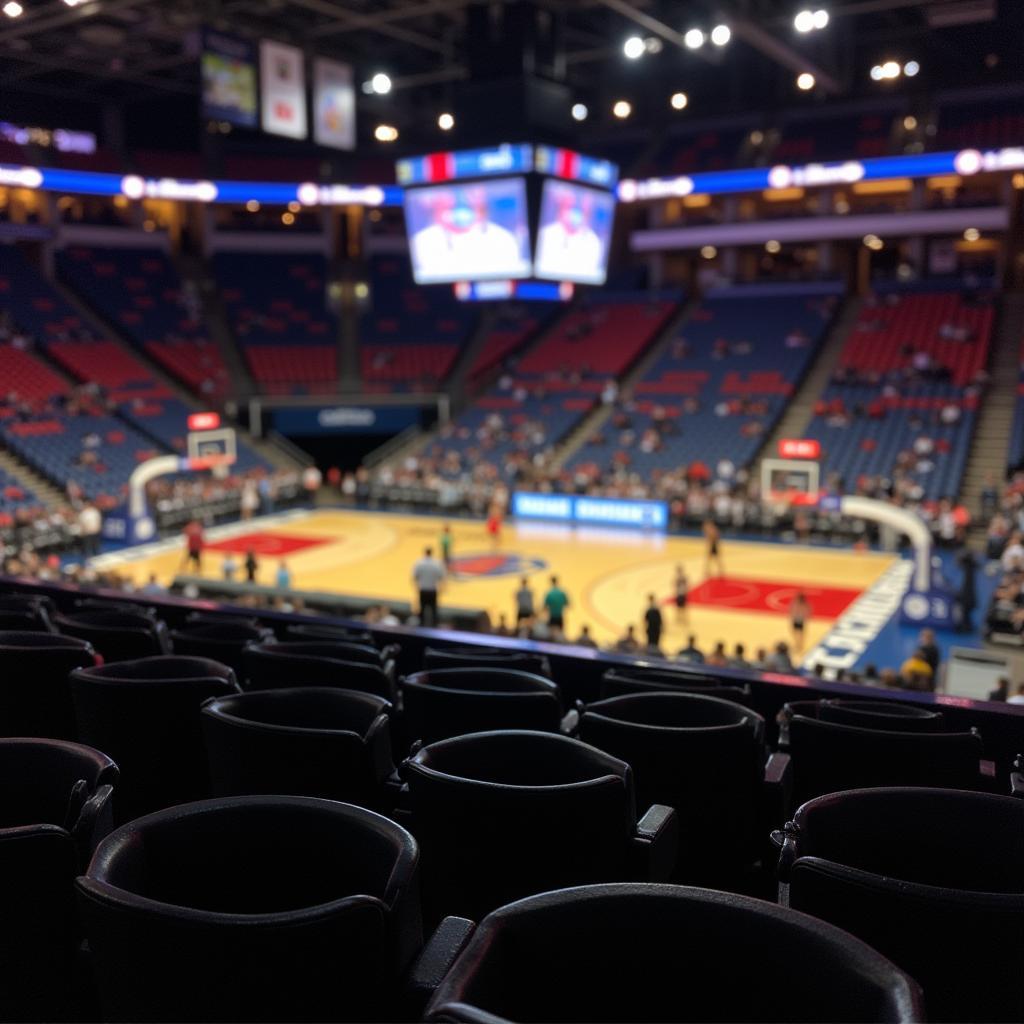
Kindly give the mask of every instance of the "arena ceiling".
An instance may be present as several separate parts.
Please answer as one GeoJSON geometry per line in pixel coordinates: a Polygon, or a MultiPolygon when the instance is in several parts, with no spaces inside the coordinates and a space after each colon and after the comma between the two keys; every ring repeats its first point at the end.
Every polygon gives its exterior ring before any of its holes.
{"type": "MultiPolygon", "coordinates": [[[[633,102],[638,126],[647,107],[664,117],[665,101],[647,104],[637,100],[686,90],[690,117],[775,108],[798,102],[826,102],[833,97],[863,97],[903,88],[930,90],[1024,79],[1020,42],[1024,35],[1023,0],[620,0],[531,0],[552,43],[538,58],[537,71],[563,82],[607,124],[613,99],[622,95],[633,102]],[[921,71],[914,81],[883,88],[869,78],[870,66],[889,56],[919,62],[921,71]],[[708,29],[719,22],[730,25],[733,37],[725,47],[687,48],[683,36],[689,27],[708,29]],[[794,30],[793,16],[802,7],[828,9],[828,28],[802,35],[794,30]],[[645,56],[632,62],[623,57],[623,41],[633,34],[650,41],[645,56]],[[793,85],[801,70],[813,72],[817,83],[812,96],[802,96],[793,85]]],[[[432,119],[460,84],[487,74],[487,54],[481,55],[473,9],[501,6],[476,0],[78,0],[19,0],[24,12],[16,18],[0,17],[0,96],[130,107],[162,98],[192,104],[198,95],[197,30],[205,24],[254,39],[268,37],[300,45],[309,52],[352,62],[360,79],[385,69],[395,84],[389,97],[360,96],[367,119],[389,115],[407,128],[432,119]]]]}

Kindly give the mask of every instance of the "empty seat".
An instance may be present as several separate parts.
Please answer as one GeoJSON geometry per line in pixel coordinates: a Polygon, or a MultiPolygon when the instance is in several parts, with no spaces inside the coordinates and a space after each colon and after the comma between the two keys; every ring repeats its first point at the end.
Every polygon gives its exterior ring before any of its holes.
{"type": "Polygon", "coordinates": [[[752,697],[749,686],[736,682],[723,682],[721,678],[707,674],[635,667],[609,669],[602,676],[600,693],[602,699],[626,694],[659,691],[704,694],[749,705],[752,697]]]}
{"type": "Polygon", "coordinates": [[[670,808],[653,806],[637,825],[631,768],[623,762],[591,746],[558,734],[512,730],[472,734],[443,740],[420,749],[404,766],[413,831],[423,848],[424,906],[432,921],[447,914],[477,918],[511,900],[550,889],[598,881],[667,879],[675,857],[675,817],[670,808]]]}
{"type": "Polygon", "coordinates": [[[929,1021],[1019,1021],[1024,1019],[1024,833],[1024,801],[1008,797],[945,789],[895,788],[855,790],[820,797],[803,804],[780,838],[780,894],[793,907],[830,922],[864,940],[914,977],[922,985],[929,1021]]]}
{"type": "Polygon", "coordinates": [[[498,729],[530,729],[548,732],[559,732],[562,718],[562,708],[558,687],[549,679],[522,671],[488,668],[456,668],[425,671],[411,675],[401,681],[404,729],[409,738],[427,743],[463,734],[498,729]]]}
{"type": "Polygon", "coordinates": [[[90,748],[56,739],[0,739],[0,982],[0,1015],[5,1020],[40,1020],[73,1019],[73,987],[71,983],[74,953],[81,939],[74,907],[74,878],[87,864],[95,845],[111,828],[110,797],[119,772],[110,758],[90,748]]]}
{"type": "Polygon", "coordinates": [[[233,668],[238,678],[242,678],[243,668],[242,652],[247,646],[274,640],[272,631],[244,621],[214,622],[205,621],[186,625],[169,633],[174,654],[212,659],[233,668]]]}
{"type": "Polygon", "coordinates": [[[418,850],[412,837],[398,825],[370,811],[337,802],[299,797],[265,796],[202,801],[147,815],[116,830],[99,847],[84,877],[78,880],[79,904],[94,962],[104,1021],[394,1020],[393,999],[397,980],[422,943],[416,879],[418,850]]]}
{"type": "Polygon", "coordinates": [[[0,630],[53,631],[52,614],[55,610],[51,600],[30,595],[14,595],[0,595],[0,630]]]}
{"type": "Polygon", "coordinates": [[[283,639],[297,641],[320,640],[333,640],[342,642],[355,643],[374,646],[374,637],[368,630],[331,624],[327,625],[316,623],[287,624],[284,629],[283,639]]]}
{"type": "Polygon", "coordinates": [[[202,706],[202,720],[213,793],[218,796],[269,793],[322,797],[383,809],[385,786],[394,771],[389,732],[390,704],[382,698],[366,693],[323,687],[299,687],[210,698],[202,706]]]}
{"type": "Polygon", "coordinates": [[[175,656],[162,656],[75,670],[70,676],[79,738],[113,756],[124,774],[114,809],[119,822],[156,809],[209,795],[209,779],[200,723],[200,704],[210,696],[223,696],[238,692],[233,673],[228,667],[206,659],[175,656]]]}
{"type": "Polygon", "coordinates": [[[784,719],[796,714],[825,721],[876,729],[906,732],[935,732],[944,730],[944,718],[942,712],[926,707],[904,704],[895,701],[825,699],[817,701],[791,701],[784,707],[784,719]]]}
{"type": "Polygon", "coordinates": [[[92,608],[54,616],[54,624],[60,633],[89,640],[107,662],[130,660],[169,653],[169,647],[166,626],[159,620],[141,610],[125,611],[92,608]]]}
{"type": "Polygon", "coordinates": [[[480,923],[429,1002],[425,1019],[435,1021],[497,1022],[510,1021],[773,1021],[890,1022],[923,1020],[919,988],[910,978],[864,943],[821,921],[759,900],[723,892],[662,885],[620,884],[586,886],[533,896],[495,911],[480,923]]]}
{"type": "Polygon", "coordinates": [[[96,665],[96,656],[91,644],[84,640],[40,631],[1,631],[0,636],[0,735],[47,737],[57,739],[74,739],[77,734],[68,676],[73,668],[96,665]]]}
{"type": "Polygon", "coordinates": [[[248,687],[252,689],[275,689],[292,686],[329,686],[372,693],[393,702],[395,698],[393,661],[382,665],[379,651],[360,645],[327,641],[254,644],[244,649],[242,659],[248,687]]]}
{"type": "Polygon", "coordinates": [[[766,831],[764,817],[771,804],[764,796],[766,756],[763,718],[746,708],[714,697],[682,693],[650,692],[610,698],[586,706],[579,719],[579,738],[628,763],[633,768],[638,805],[663,804],[674,808],[686,837],[679,847],[677,878],[698,883],[724,882],[759,859],[766,831]]]}
{"type": "Polygon", "coordinates": [[[789,719],[782,739],[792,761],[794,807],[818,795],[849,789],[893,785],[930,786],[967,789],[982,788],[984,781],[978,766],[983,755],[982,741],[976,730],[962,733],[902,732],[829,722],[796,714],[789,719]]]}
{"type": "Polygon", "coordinates": [[[550,677],[552,672],[546,655],[529,653],[512,649],[483,646],[465,645],[453,645],[449,647],[440,648],[428,647],[424,649],[423,664],[424,669],[438,669],[468,667],[486,667],[512,669],[550,677]]]}

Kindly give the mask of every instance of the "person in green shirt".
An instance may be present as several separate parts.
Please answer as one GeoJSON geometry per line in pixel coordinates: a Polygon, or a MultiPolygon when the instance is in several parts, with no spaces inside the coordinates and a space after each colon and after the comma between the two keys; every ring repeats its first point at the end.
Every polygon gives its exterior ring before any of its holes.
{"type": "Polygon", "coordinates": [[[444,524],[440,540],[440,545],[443,562],[446,568],[450,568],[452,558],[453,538],[452,532],[449,524],[444,524]]]}
{"type": "Polygon", "coordinates": [[[552,630],[556,628],[564,632],[564,616],[565,610],[570,604],[569,598],[565,591],[560,588],[557,576],[551,576],[550,581],[550,587],[544,598],[543,606],[547,614],[548,623],[552,630]]]}

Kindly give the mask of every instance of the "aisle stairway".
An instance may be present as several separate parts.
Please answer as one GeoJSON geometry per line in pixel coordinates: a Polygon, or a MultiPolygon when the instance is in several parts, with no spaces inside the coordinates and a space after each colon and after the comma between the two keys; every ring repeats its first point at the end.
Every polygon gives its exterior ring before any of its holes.
{"type": "MultiPolygon", "coordinates": [[[[1006,293],[1003,299],[999,321],[994,336],[989,370],[990,383],[980,404],[976,429],[972,441],[960,496],[961,501],[975,518],[980,515],[980,495],[989,474],[997,483],[1002,480],[1006,469],[1008,443],[1013,423],[1018,387],[1018,368],[1021,340],[1024,335],[1024,293],[1006,293]]],[[[977,521],[976,528],[981,529],[986,525],[977,521]]]]}
{"type": "Polygon", "coordinates": [[[44,477],[30,468],[6,448],[0,447],[0,475],[4,474],[14,479],[28,491],[34,493],[47,507],[56,508],[66,504],[66,496],[44,477]]]}

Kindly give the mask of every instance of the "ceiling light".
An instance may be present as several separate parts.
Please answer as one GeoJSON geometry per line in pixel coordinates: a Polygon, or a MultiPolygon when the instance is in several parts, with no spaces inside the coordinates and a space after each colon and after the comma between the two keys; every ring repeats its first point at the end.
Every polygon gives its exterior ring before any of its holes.
{"type": "Polygon", "coordinates": [[[979,240],[980,236],[980,232],[977,228],[969,227],[963,233],[964,239],[969,242],[975,242],[979,240]]]}
{"type": "Polygon", "coordinates": [[[285,211],[281,217],[282,223],[288,226],[292,225],[295,221],[295,214],[289,211],[285,211]]]}
{"type": "Polygon", "coordinates": [[[614,105],[612,109],[614,116],[620,119],[624,119],[629,117],[632,111],[632,106],[627,100],[619,100],[614,105]]]}
{"type": "Polygon", "coordinates": [[[294,200],[287,203],[287,208],[290,212],[295,213],[299,212],[302,208],[300,203],[294,200]]]}
{"type": "Polygon", "coordinates": [[[750,134],[749,139],[751,144],[755,146],[760,146],[764,140],[764,133],[760,130],[755,129],[750,134]]]}
{"type": "Polygon", "coordinates": [[[390,92],[392,87],[392,82],[390,78],[386,73],[378,72],[373,75],[370,81],[371,91],[379,95],[384,95],[390,92]]]}
{"type": "Polygon", "coordinates": [[[23,12],[23,6],[15,0],[9,0],[4,5],[2,9],[4,14],[11,18],[18,18],[23,12]]]}
{"type": "Polygon", "coordinates": [[[794,28],[801,33],[808,33],[814,29],[814,13],[809,10],[801,10],[794,18],[794,28]]]}
{"type": "Polygon", "coordinates": [[[80,4],[85,2],[85,0],[62,0],[68,7],[75,7],[80,4]]]}
{"type": "Polygon", "coordinates": [[[704,245],[700,251],[700,255],[705,259],[709,260],[714,259],[717,255],[717,250],[715,246],[711,245],[704,245]]]}
{"type": "Polygon", "coordinates": [[[731,40],[731,30],[728,25],[720,24],[713,27],[710,38],[713,44],[717,46],[724,46],[731,40]]]}
{"type": "Polygon", "coordinates": [[[384,124],[380,124],[375,128],[374,135],[378,141],[388,143],[396,141],[398,137],[398,132],[396,128],[390,125],[384,124]]]}
{"type": "Polygon", "coordinates": [[[883,70],[881,65],[874,65],[871,69],[870,74],[871,80],[878,81],[883,78],[883,70]]]}
{"type": "Polygon", "coordinates": [[[863,237],[863,244],[870,249],[874,251],[881,250],[884,246],[884,244],[878,236],[874,234],[869,234],[863,237]]]}
{"type": "Polygon", "coordinates": [[[574,120],[578,121],[582,121],[586,119],[589,112],[587,106],[582,103],[575,103],[571,109],[571,115],[574,120]]]}
{"type": "Polygon", "coordinates": [[[663,44],[661,39],[657,37],[652,36],[645,39],[645,46],[647,53],[656,54],[661,52],[663,48],[663,44]]]}
{"type": "Polygon", "coordinates": [[[900,73],[900,65],[895,61],[890,60],[884,63],[881,67],[882,77],[885,79],[894,79],[898,77],[900,73]]]}
{"type": "Polygon", "coordinates": [[[638,36],[631,36],[624,41],[623,48],[623,52],[626,58],[633,60],[637,59],[643,55],[645,51],[645,45],[643,39],[638,36]]]}
{"type": "Polygon", "coordinates": [[[449,131],[454,127],[455,121],[454,116],[448,112],[442,112],[438,118],[438,127],[443,131],[449,131]]]}
{"type": "Polygon", "coordinates": [[[917,119],[912,115],[907,115],[903,121],[904,130],[910,132],[915,130],[918,125],[917,119]]]}
{"type": "Polygon", "coordinates": [[[765,250],[771,254],[777,254],[781,249],[781,243],[776,240],[770,240],[765,243],[765,250]]]}
{"type": "Polygon", "coordinates": [[[916,61],[912,60],[905,63],[903,69],[903,73],[909,77],[914,77],[920,72],[920,64],[916,61]]]}
{"type": "Polygon", "coordinates": [[[821,30],[828,26],[829,20],[829,14],[827,10],[822,9],[818,9],[813,12],[812,18],[813,22],[813,28],[817,30],[821,30]]]}
{"type": "Polygon", "coordinates": [[[688,104],[688,95],[684,92],[676,92],[671,95],[670,102],[673,109],[678,110],[685,109],[688,104]]]}
{"type": "Polygon", "coordinates": [[[696,28],[691,28],[684,34],[684,42],[687,47],[691,49],[698,49],[705,43],[705,36],[703,30],[696,28]]]}
{"type": "Polygon", "coordinates": [[[1017,172],[1019,173],[1014,174],[1011,180],[1013,188],[1020,190],[1024,190],[1024,173],[1017,172]]]}
{"type": "Polygon", "coordinates": [[[796,82],[797,87],[803,91],[808,91],[814,88],[816,81],[814,75],[808,72],[803,72],[797,77],[796,82]]]}
{"type": "Polygon", "coordinates": [[[260,207],[259,200],[251,199],[246,202],[246,208],[248,212],[254,213],[259,211],[260,207]]]}

